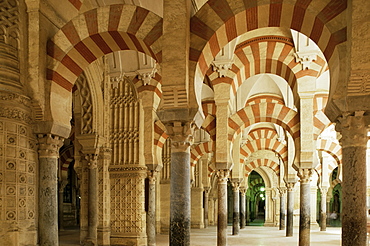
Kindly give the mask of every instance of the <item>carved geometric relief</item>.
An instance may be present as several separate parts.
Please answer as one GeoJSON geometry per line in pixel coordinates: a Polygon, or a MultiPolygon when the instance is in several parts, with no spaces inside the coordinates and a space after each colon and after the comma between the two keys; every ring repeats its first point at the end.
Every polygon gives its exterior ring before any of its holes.
{"type": "Polygon", "coordinates": [[[86,77],[84,73],[82,73],[79,77],[76,82],[76,86],[79,91],[81,104],[81,121],[82,119],[81,126],[81,133],[84,134],[89,134],[93,132],[93,124],[92,126],[93,120],[92,113],[93,109],[92,102],[92,98],[90,88],[86,77]]]}
{"type": "Polygon", "coordinates": [[[365,73],[368,71],[353,71],[353,72],[350,77],[350,79],[348,85],[348,94],[354,95],[369,94],[370,92],[370,73],[365,73]]]}

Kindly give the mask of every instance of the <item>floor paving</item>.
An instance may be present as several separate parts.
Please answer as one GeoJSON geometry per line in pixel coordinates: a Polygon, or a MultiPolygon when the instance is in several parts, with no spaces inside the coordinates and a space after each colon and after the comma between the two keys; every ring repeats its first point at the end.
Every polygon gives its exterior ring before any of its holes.
{"type": "MultiPolygon", "coordinates": [[[[276,227],[252,226],[248,226],[240,231],[239,235],[232,235],[232,227],[228,225],[227,238],[227,245],[240,246],[244,245],[257,246],[294,246],[298,245],[298,228],[294,228],[293,237],[285,237],[285,230],[280,230],[276,227]]],[[[341,227],[328,227],[326,231],[320,231],[319,228],[311,229],[310,240],[310,246],[337,246],[341,245],[341,227]]],[[[202,229],[191,229],[191,246],[213,246],[217,245],[217,226],[212,226],[202,229]]],[[[78,229],[74,228],[75,229],[65,230],[60,232],[60,246],[74,246],[79,245],[78,229]]],[[[157,234],[157,246],[161,246],[168,245],[169,238],[167,234],[157,234]]]]}

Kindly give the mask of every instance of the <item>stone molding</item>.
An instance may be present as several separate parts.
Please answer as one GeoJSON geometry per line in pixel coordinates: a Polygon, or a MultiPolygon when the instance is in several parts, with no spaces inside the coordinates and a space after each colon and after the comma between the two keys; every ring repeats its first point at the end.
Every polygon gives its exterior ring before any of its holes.
{"type": "Polygon", "coordinates": [[[347,89],[348,95],[370,94],[370,71],[364,70],[353,70],[355,71],[351,71],[351,74],[349,80],[347,89]]]}
{"type": "Polygon", "coordinates": [[[152,68],[144,69],[137,70],[136,73],[138,77],[138,79],[142,81],[142,86],[151,85],[151,81],[154,77],[157,71],[157,68],[155,67],[152,68]]]}
{"type": "Polygon", "coordinates": [[[59,150],[60,148],[63,144],[64,138],[50,134],[38,134],[37,136],[39,149],[38,150],[39,154],[39,158],[59,158],[59,150]]]}
{"type": "Polygon", "coordinates": [[[317,58],[318,54],[314,52],[310,51],[312,52],[298,52],[294,53],[294,57],[295,57],[297,63],[301,63],[302,65],[302,70],[311,69],[311,66],[316,59],[317,61],[317,58]]]}

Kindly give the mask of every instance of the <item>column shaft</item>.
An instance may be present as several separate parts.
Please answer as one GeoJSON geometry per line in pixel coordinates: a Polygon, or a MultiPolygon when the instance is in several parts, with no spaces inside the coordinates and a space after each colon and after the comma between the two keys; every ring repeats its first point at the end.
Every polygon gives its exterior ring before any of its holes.
{"type": "Polygon", "coordinates": [[[97,245],[97,237],[98,215],[98,179],[97,166],[96,159],[94,160],[89,160],[89,184],[88,193],[89,191],[88,200],[88,233],[87,242],[89,242],[91,246],[92,245],[97,245]]]}
{"type": "Polygon", "coordinates": [[[293,186],[294,188],[294,183],[288,183],[287,186],[287,212],[286,237],[292,237],[293,235],[293,219],[294,201],[294,193],[293,186]]]}
{"type": "Polygon", "coordinates": [[[358,245],[361,246],[367,245],[367,235],[366,225],[367,221],[366,216],[366,146],[368,139],[366,126],[363,115],[363,112],[355,112],[353,116],[343,116],[336,125],[336,130],[341,132],[342,136],[340,140],[342,147],[343,176],[342,189],[342,193],[343,197],[342,202],[342,246],[358,245]]]}
{"type": "Polygon", "coordinates": [[[149,171],[148,174],[149,181],[148,194],[148,201],[147,222],[147,234],[148,246],[155,246],[156,244],[156,198],[155,200],[156,191],[155,187],[156,181],[156,177],[155,171],[149,171]]]}
{"type": "Polygon", "coordinates": [[[63,142],[57,137],[55,137],[49,134],[47,135],[40,134],[39,137],[39,209],[39,236],[40,246],[59,245],[58,234],[58,190],[57,177],[59,149],[63,142]]]}
{"type": "Polygon", "coordinates": [[[204,191],[204,228],[207,228],[208,226],[209,221],[208,218],[209,217],[208,214],[209,208],[208,204],[209,196],[209,188],[205,188],[204,191]]]}
{"type": "Polygon", "coordinates": [[[241,189],[241,199],[240,216],[240,227],[241,229],[245,228],[246,222],[246,204],[245,189],[241,189]]]}
{"type": "Polygon", "coordinates": [[[239,223],[240,213],[239,204],[240,206],[239,197],[239,184],[234,184],[233,192],[234,194],[233,209],[234,207],[233,214],[233,223],[232,234],[234,235],[238,235],[239,233],[239,223]]]}
{"type": "Polygon", "coordinates": [[[285,192],[283,191],[281,191],[280,194],[280,213],[279,226],[279,230],[285,230],[286,224],[285,218],[286,216],[285,210],[286,204],[285,192]]]}
{"type": "Polygon", "coordinates": [[[311,218],[310,209],[310,195],[311,197],[310,188],[310,178],[312,174],[312,169],[299,169],[298,173],[300,185],[300,210],[299,233],[299,246],[305,246],[310,245],[310,216],[311,218]]]}
{"type": "Polygon", "coordinates": [[[171,207],[170,208],[170,245],[190,245],[190,160],[189,147],[187,152],[172,152],[171,155],[170,198],[171,207]]]}
{"type": "Polygon", "coordinates": [[[326,189],[321,189],[321,200],[320,205],[321,203],[320,216],[320,231],[326,231],[326,229],[327,223],[326,225],[327,215],[326,199],[326,195],[327,191],[326,189]]]}
{"type": "Polygon", "coordinates": [[[229,170],[220,170],[217,172],[218,178],[218,209],[217,230],[217,246],[226,246],[227,244],[227,181],[229,173],[229,170]]]}

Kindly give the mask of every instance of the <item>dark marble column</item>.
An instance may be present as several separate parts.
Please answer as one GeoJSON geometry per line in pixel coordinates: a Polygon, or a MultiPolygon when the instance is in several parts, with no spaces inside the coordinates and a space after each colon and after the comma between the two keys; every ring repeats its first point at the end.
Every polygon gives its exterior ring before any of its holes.
{"type": "Polygon", "coordinates": [[[239,227],[240,211],[240,207],[239,194],[240,182],[232,182],[234,199],[233,204],[233,220],[232,235],[238,235],[239,233],[239,227]]]}
{"type": "Polygon", "coordinates": [[[181,245],[185,246],[190,245],[190,218],[191,220],[190,211],[190,158],[190,154],[191,126],[190,122],[184,122],[174,121],[176,122],[167,123],[166,125],[171,141],[171,159],[170,182],[170,226],[169,239],[170,245],[181,245]]]}
{"type": "Polygon", "coordinates": [[[209,199],[209,192],[210,188],[209,187],[205,187],[204,190],[204,228],[207,228],[209,223],[208,215],[209,211],[208,201],[209,199]]]}
{"type": "Polygon", "coordinates": [[[240,188],[241,199],[240,216],[240,228],[243,229],[245,228],[246,222],[246,195],[245,197],[246,189],[243,187],[240,188]]]}
{"type": "Polygon", "coordinates": [[[366,214],[366,158],[367,130],[364,117],[362,112],[355,112],[353,116],[349,115],[341,117],[336,125],[336,130],[340,132],[342,136],[340,142],[342,149],[343,176],[342,185],[342,246],[358,245],[361,246],[367,245],[366,214]]]}
{"type": "Polygon", "coordinates": [[[310,215],[311,217],[310,210],[310,178],[312,174],[312,169],[299,169],[298,173],[300,185],[300,210],[299,233],[299,246],[306,246],[310,245],[310,215]]]}
{"type": "Polygon", "coordinates": [[[98,154],[87,154],[86,157],[88,165],[89,172],[88,191],[88,234],[85,245],[97,245],[97,237],[98,215],[98,177],[97,164],[97,160],[98,154]]]}
{"type": "Polygon", "coordinates": [[[156,191],[155,187],[156,183],[157,171],[149,170],[148,173],[149,184],[148,191],[148,201],[147,222],[146,220],[147,225],[146,230],[147,228],[147,240],[148,246],[155,246],[156,244],[156,201],[155,197],[156,195],[156,191]]]}
{"type": "Polygon", "coordinates": [[[38,134],[39,151],[39,238],[40,246],[59,245],[58,234],[58,185],[57,183],[58,167],[59,149],[62,145],[63,140],[57,136],[54,136],[50,134],[38,134]]]}
{"type": "Polygon", "coordinates": [[[286,214],[285,210],[286,204],[286,199],[285,195],[286,193],[286,189],[285,187],[281,187],[280,189],[279,187],[280,197],[280,213],[279,226],[279,230],[285,230],[286,226],[286,214]]]}
{"type": "Polygon", "coordinates": [[[287,221],[286,228],[286,237],[292,237],[293,235],[293,220],[294,202],[294,187],[295,183],[286,183],[287,189],[287,218],[286,223],[287,221]]]}
{"type": "Polygon", "coordinates": [[[217,171],[218,181],[218,209],[217,230],[217,246],[226,246],[227,244],[227,182],[229,175],[230,171],[226,169],[224,170],[219,170],[217,171]]]}
{"type": "Polygon", "coordinates": [[[320,205],[321,203],[320,214],[320,231],[326,231],[327,223],[326,225],[327,215],[326,199],[327,195],[327,188],[321,187],[321,200],[320,205]]]}

